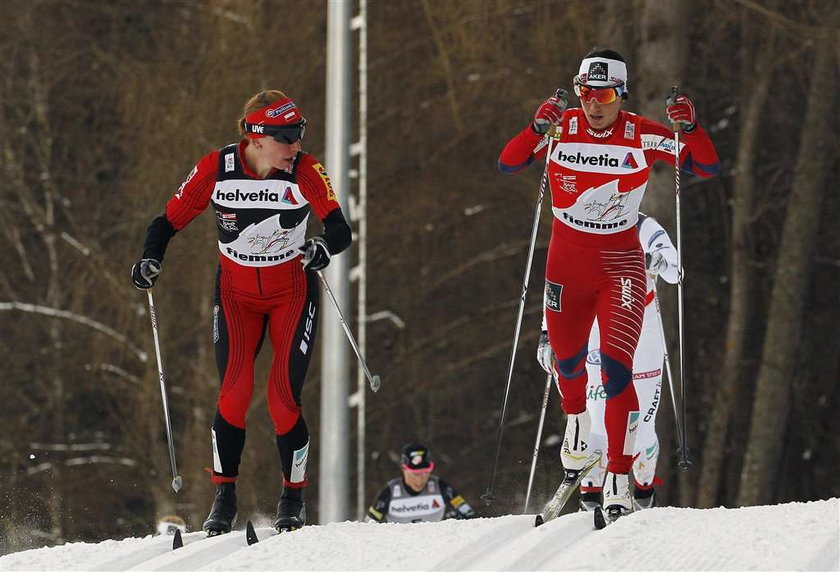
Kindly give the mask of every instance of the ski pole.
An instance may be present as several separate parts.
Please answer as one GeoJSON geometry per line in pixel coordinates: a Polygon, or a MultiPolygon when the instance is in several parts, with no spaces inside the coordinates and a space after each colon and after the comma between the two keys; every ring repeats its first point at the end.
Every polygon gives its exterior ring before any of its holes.
{"type": "MultiPolygon", "coordinates": [[[[686,392],[684,328],[684,271],[682,263],[683,247],[682,243],[680,171],[680,125],[672,122],[672,128],[674,132],[675,147],[674,151],[675,157],[675,198],[678,268],[678,327],[680,363],[680,396],[682,415],[681,419],[682,441],[679,452],[680,456],[679,467],[684,470],[688,469],[692,463],[689,459],[686,440],[686,392]]],[[[672,86],[670,97],[673,104],[679,92],[678,86],[672,86]]]]}
{"type": "Polygon", "coordinates": [[[156,356],[157,360],[160,387],[164,412],[167,436],[167,440],[172,474],[173,477],[171,485],[176,494],[181,489],[183,484],[182,477],[178,475],[172,432],[164,372],[161,355],[155,308],[151,289],[147,290],[156,356]]]}
{"type": "Polygon", "coordinates": [[[666,371],[674,412],[674,417],[676,426],[676,430],[680,451],[684,450],[685,445],[683,429],[677,403],[677,396],[674,389],[670,359],[665,335],[663,322],[658,294],[655,281],[653,285],[654,297],[654,302],[660,329],[666,371]]]}
{"type": "Polygon", "coordinates": [[[355,353],[361,364],[369,382],[371,389],[376,393],[380,387],[381,383],[379,375],[372,375],[347,324],[342,312],[336,299],[328,284],[326,279],[322,272],[318,269],[317,274],[327,293],[332,302],[344,331],[355,353]]]}
{"type": "Polygon", "coordinates": [[[554,377],[549,373],[547,376],[545,389],[542,401],[541,410],[537,434],[535,442],[525,502],[523,513],[527,514],[528,508],[537,461],[543,428],[551,386],[554,377]]]}
{"type": "Polygon", "coordinates": [[[535,209],[531,233],[530,244],[526,264],[520,299],[518,315],[516,323],[506,385],[496,440],[496,446],[488,490],[480,497],[489,505],[495,498],[493,492],[501,446],[506,411],[521,325],[523,317],[538,229],[541,207],[547,184],[549,167],[551,158],[552,144],[553,137],[550,133],[547,140],[547,149],[545,165],[535,209]]]}

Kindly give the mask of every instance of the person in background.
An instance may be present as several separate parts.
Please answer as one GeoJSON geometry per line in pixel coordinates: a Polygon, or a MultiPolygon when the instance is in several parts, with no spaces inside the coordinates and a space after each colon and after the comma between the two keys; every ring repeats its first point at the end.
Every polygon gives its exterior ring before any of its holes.
{"type": "MultiPolygon", "coordinates": [[[[678,280],[678,261],[677,252],[665,229],[653,218],[640,212],[637,227],[646,262],[647,283],[643,324],[633,363],[633,384],[638,397],[641,416],[635,447],[635,453],[632,471],[634,476],[633,499],[634,508],[638,510],[655,506],[655,486],[663,481],[655,475],[659,452],[659,442],[655,427],[655,422],[661,398],[664,354],[664,335],[657,309],[655,286],[657,278],[661,276],[667,283],[676,284],[678,280]]],[[[590,334],[587,359],[588,380],[587,395],[587,409],[592,417],[588,443],[592,450],[605,450],[607,446],[605,423],[605,410],[606,392],[600,382],[601,361],[599,348],[600,332],[596,319],[590,334]]],[[[606,456],[601,456],[599,462],[585,475],[580,487],[580,508],[591,511],[601,504],[602,490],[606,468],[606,456]]],[[[543,335],[537,351],[537,359],[543,369],[550,373],[553,362],[551,348],[543,335]]]]}
{"type": "Polygon", "coordinates": [[[419,443],[410,443],[404,448],[401,458],[402,476],[393,479],[381,490],[368,510],[365,522],[392,522],[396,523],[435,522],[448,518],[467,519],[475,517],[475,512],[460,494],[444,480],[432,474],[434,464],[429,448],[419,443]]]}
{"type": "Polygon", "coordinates": [[[351,244],[351,233],[323,164],[301,148],[306,122],[295,102],[280,91],[270,90],[255,94],[246,103],[238,125],[242,140],[204,155],[147,229],[142,258],[132,267],[132,281],[138,289],[151,289],[161,274],[165,251],[171,238],[211,205],[218,229],[219,266],[216,278],[213,337],[220,382],[215,418],[211,430],[212,458],[211,482],[216,486],[216,496],[203,528],[209,536],[230,532],[237,513],[236,482],[246,434],[246,414],[253,393],[255,360],[268,331],[274,353],[267,386],[267,399],[282,469],[282,490],[274,527],[281,532],[302,527],[306,520],[303,491],[307,484],[306,468],[309,451],[309,431],[301,411],[301,393],[314,346],[319,310],[319,287],[316,272],[328,266],[331,256],[343,251],[351,244]],[[307,223],[312,210],[323,224],[323,232],[306,240],[307,223]]]}
{"type": "Polygon", "coordinates": [[[674,166],[678,154],[680,169],[702,177],[713,177],[719,170],[719,159],[709,136],[698,124],[693,103],[685,94],[671,94],[665,111],[671,123],[682,129],[678,150],[672,129],[643,117],[620,109],[629,92],[627,66],[622,56],[613,50],[593,50],[584,57],[572,84],[582,107],[569,109],[566,93],[561,90],[540,105],[531,123],[509,141],[499,156],[499,168],[503,173],[515,174],[552,150],[545,169],[552,200],[553,226],[547,254],[545,301],[548,341],[556,357],[554,364],[562,391],[561,407],[568,417],[561,452],[565,485],[578,487],[589,456],[590,417],[586,407],[588,337],[596,316],[601,328],[600,348],[602,380],[606,395],[607,470],[603,486],[603,511],[595,514],[609,523],[633,510],[629,480],[640,410],[632,379],[633,358],[641,331],[645,304],[645,263],[636,225],[652,165],[658,160],[674,166]]]}

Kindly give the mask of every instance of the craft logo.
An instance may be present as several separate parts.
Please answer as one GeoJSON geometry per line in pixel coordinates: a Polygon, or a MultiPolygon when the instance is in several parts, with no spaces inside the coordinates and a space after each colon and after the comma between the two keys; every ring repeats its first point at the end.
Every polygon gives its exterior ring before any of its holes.
{"type": "Polygon", "coordinates": [[[651,405],[646,414],[644,418],[644,422],[648,422],[655,417],[657,411],[660,398],[661,391],[659,386],[657,386],[651,405]]]}
{"type": "Polygon", "coordinates": [[[590,64],[589,69],[587,75],[586,81],[601,81],[605,82],[608,80],[607,67],[604,62],[594,62],[590,64]]]}
{"type": "Polygon", "coordinates": [[[578,130],[578,118],[576,117],[572,117],[569,122],[569,134],[572,135],[577,134],[578,130]]]}
{"type": "Polygon", "coordinates": [[[225,155],[225,171],[226,173],[234,171],[235,167],[234,158],[234,153],[229,153],[225,155]]]}
{"type": "Polygon", "coordinates": [[[635,124],[629,121],[628,120],[625,124],[624,134],[624,138],[631,140],[635,138],[635,124]]]}

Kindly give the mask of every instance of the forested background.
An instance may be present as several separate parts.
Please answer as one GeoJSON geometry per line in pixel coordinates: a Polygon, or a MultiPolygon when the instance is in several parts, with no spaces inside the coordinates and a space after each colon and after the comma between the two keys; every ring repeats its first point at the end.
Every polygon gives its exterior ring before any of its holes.
{"type": "MultiPolygon", "coordinates": [[[[369,313],[390,310],[406,323],[402,330],[386,320],[369,323],[367,360],[384,387],[367,401],[367,501],[398,471],[396,456],[406,441],[418,438],[432,446],[438,469],[485,517],[522,510],[545,376],[534,359],[550,213],[543,213],[492,506],[478,500],[488,485],[533,212],[542,169],[537,164],[515,178],[501,175],[494,164],[504,143],[527,124],[538,104],[558,87],[569,88],[582,56],[594,46],[619,50],[628,62],[630,98],[624,107],[664,123],[664,99],[673,84],[690,93],[722,159],[721,176],[708,181],[682,177],[686,311],[688,440],[694,465],[687,473],[676,469],[674,420],[667,390],[659,413],[661,504],[703,507],[799,501],[840,496],[840,392],[840,295],[840,194],[838,190],[838,7],[828,0],[750,1],[369,0],[369,313]]],[[[203,467],[211,465],[209,432],[219,385],[212,353],[212,303],[217,251],[213,217],[205,214],[173,239],[155,292],[183,491],[173,494],[146,297],[129,282],[129,266],[140,256],[145,228],[204,153],[237,140],[235,122],[247,97],[266,87],[283,90],[296,100],[309,121],[305,149],[324,158],[326,3],[322,1],[192,0],[0,0],[0,147],[4,183],[0,192],[0,306],[2,382],[0,386],[0,533],[3,552],[70,541],[149,534],[158,515],[176,511],[198,530],[214,495],[203,467]]],[[[280,471],[265,402],[267,346],[260,359],[239,488],[240,512],[273,514],[280,490],[280,471]]],[[[320,373],[316,355],[303,393],[311,435],[309,520],[317,522],[320,373]]],[[[660,167],[642,205],[675,235],[673,171],[660,167]]],[[[534,496],[541,502],[558,484],[561,469],[556,444],[543,446],[534,496]]],[[[661,286],[672,356],[676,357],[675,287],[661,286]]],[[[553,394],[544,438],[560,435],[564,422],[553,394]]]]}

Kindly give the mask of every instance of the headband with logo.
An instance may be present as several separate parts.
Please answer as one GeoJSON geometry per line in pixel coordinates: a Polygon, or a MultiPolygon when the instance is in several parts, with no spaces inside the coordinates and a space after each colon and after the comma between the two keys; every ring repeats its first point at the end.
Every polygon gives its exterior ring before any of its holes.
{"type": "Polygon", "coordinates": [[[284,98],[268,106],[254,111],[245,116],[245,129],[247,137],[254,139],[262,137],[270,134],[274,131],[271,127],[280,127],[305,123],[305,120],[301,114],[296,104],[289,98],[284,98]]]}
{"type": "Polygon", "coordinates": [[[598,57],[582,59],[578,74],[575,79],[580,84],[595,88],[627,86],[627,71],[626,64],[622,61],[598,57]]]}

